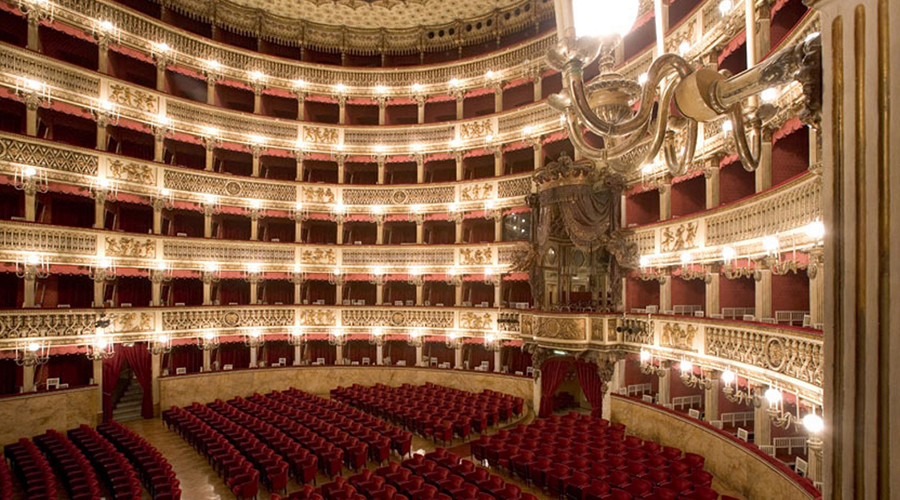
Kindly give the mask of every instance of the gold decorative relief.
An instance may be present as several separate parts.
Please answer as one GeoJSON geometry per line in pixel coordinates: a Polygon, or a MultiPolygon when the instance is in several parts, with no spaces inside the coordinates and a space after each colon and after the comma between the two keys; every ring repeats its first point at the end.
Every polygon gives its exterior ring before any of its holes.
{"type": "Polygon", "coordinates": [[[303,128],[304,136],[304,141],[308,143],[323,144],[338,144],[339,140],[339,133],[337,129],[321,127],[307,127],[309,126],[303,128]]]}
{"type": "Polygon", "coordinates": [[[591,321],[591,340],[601,342],[605,340],[604,335],[604,328],[603,330],[604,323],[603,319],[597,318],[593,318],[591,321]]]}
{"type": "Polygon", "coordinates": [[[301,254],[301,259],[303,263],[312,264],[331,265],[335,264],[335,255],[334,250],[317,248],[318,249],[303,250],[301,254]]]}
{"type": "Polygon", "coordinates": [[[565,340],[585,340],[585,335],[584,320],[572,318],[546,318],[540,317],[536,319],[534,327],[535,336],[548,339],[565,340]]]}
{"type": "Polygon", "coordinates": [[[695,239],[698,227],[698,222],[690,222],[678,225],[676,228],[667,227],[662,230],[661,237],[661,252],[673,252],[695,247],[695,239]]]}
{"type": "Polygon", "coordinates": [[[492,248],[473,249],[465,248],[460,250],[460,265],[488,265],[492,264],[492,248]]]}
{"type": "Polygon", "coordinates": [[[315,187],[302,187],[303,201],[314,203],[333,203],[335,200],[334,192],[331,188],[315,187]]]}
{"type": "Polygon", "coordinates": [[[108,170],[108,174],[110,178],[146,185],[155,185],[155,172],[149,165],[143,165],[131,162],[125,163],[119,160],[113,160],[109,165],[108,170]]]}
{"type": "Polygon", "coordinates": [[[159,101],[157,97],[145,92],[117,84],[110,84],[109,88],[110,90],[109,101],[119,105],[134,108],[152,114],[157,114],[159,111],[159,101]]]}
{"type": "Polygon", "coordinates": [[[493,129],[490,118],[486,120],[484,120],[468,123],[462,123],[460,126],[460,137],[464,140],[482,138],[493,134],[493,129]]]}
{"type": "Polygon", "coordinates": [[[120,238],[106,237],[106,254],[110,256],[118,257],[149,258],[151,259],[156,257],[156,246],[152,239],[147,239],[143,240],[132,238],[120,238]]]}
{"type": "Polygon", "coordinates": [[[492,329],[494,323],[490,314],[486,313],[481,314],[472,312],[464,312],[460,318],[460,327],[465,328],[479,330],[483,330],[492,329]]]}
{"type": "Polygon", "coordinates": [[[153,314],[144,312],[127,312],[125,313],[115,313],[110,316],[115,332],[120,333],[149,332],[153,330],[153,314]]]}
{"type": "Polygon", "coordinates": [[[331,310],[301,310],[299,313],[299,321],[301,325],[308,326],[330,326],[335,324],[335,312],[331,310]]]}
{"type": "Polygon", "coordinates": [[[479,184],[463,187],[460,192],[461,201],[475,201],[487,199],[493,197],[493,185],[489,183],[485,183],[479,185],[479,184]]]}
{"type": "Polygon", "coordinates": [[[675,323],[667,323],[663,325],[660,341],[661,347],[669,347],[682,350],[692,350],[693,342],[698,330],[696,326],[692,325],[687,325],[684,327],[675,323]]]}

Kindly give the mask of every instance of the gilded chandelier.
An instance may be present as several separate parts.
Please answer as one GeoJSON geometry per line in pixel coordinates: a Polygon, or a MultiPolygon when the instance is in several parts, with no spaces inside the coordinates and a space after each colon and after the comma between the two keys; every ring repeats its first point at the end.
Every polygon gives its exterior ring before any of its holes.
{"type": "Polygon", "coordinates": [[[749,99],[768,89],[797,80],[803,85],[806,102],[801,118],[814,122],[821,108],[821,41],[819,35],[812,36],[769,57],[766,61],[735,76],[729,76],[707,68],[698,68],[682,56],[670,53],[658,55],[641,81],[626,78],[614,70],[614,49],[634,23],[638,10],[638,0],[556,0],[556,14],[560,43],[548,54],[550,65],[563,73],[563,91],[550,97],[549,104],[564,115],[569,137],[577,149],[585,156],[620,174],[630,174],[638,171],[662,152],[669,175],[682,176],[694,160],[697,142],[699,122],[710,122],[724,115],[731,121],[737,151],[746,170],[755,171],[759,165],[763,123],[776,115],[772,104],[755,105],[757,99],[749,99]],[[584,83],[584,67],[599,60],[600,76],[589,83],[584,83]],[[602,148],[591,144],[584,137],[584,129],[604,139],[602,148]]]}

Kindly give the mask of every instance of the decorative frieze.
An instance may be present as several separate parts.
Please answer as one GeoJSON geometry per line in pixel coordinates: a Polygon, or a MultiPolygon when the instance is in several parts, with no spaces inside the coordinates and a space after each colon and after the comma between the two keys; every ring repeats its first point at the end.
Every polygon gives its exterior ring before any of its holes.
{"type": "Polygon", "coordinates": [[[422,328],[434,328],[449,329],[454,327],[454,315],[453,311],[425,310],[368,309],[354,308],[352,309],[342,309],[341,314],[342,325],[346,327],[372,327],[376,326],[422,328]]]}

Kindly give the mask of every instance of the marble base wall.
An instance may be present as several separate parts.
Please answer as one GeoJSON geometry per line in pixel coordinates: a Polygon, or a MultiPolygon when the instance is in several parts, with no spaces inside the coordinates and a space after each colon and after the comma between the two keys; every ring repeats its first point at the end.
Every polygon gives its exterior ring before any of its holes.
{"type": "Polygon", "coordinates": [[[100,416],[93,410],[99,408],[101,393],[97,385],[76,389],[26,394],[21,396],[7,397],[0,400],[0,446],[5,446],[14,442],[23,437],[29,438],[42,434],[48,430],[53,429],[63,432],[83,424],[98,425],[100,416]]]}
{"type": "Polygon", "coordinates": [[[697,421],[671,412],[662,408],[615,395],[612,399],[612,421],[626,424],[628,434],[634,434],[646,439],[658,441],[665,446],[671,446],[706,457],[706,469],[717,478],[714,488],[722,481],[721,489],[738,493],[743,498],[751,499],[808,500],[816,498],[793,479],[758,454],[697,421]]]}
{"type": "Polygon", "coordinates": [[[185,406],[194,402],[207,403],[218,399],[227,400],[236,396],[250,396],[256,393],[265,393],[275,390],[285,390],[292,387],[315,394],[326,395],[334,388],[356,384],[369,386],[379,383],[391,386],[399,386],[405,383],[420,385],[427,382],[463,390],[478,392],[488,389],[521,397],[530,405],[533,397],[533,380],[529,378],[480,372],[399,367],[380,367],[376,368],[328,366],[324,367],[292,367],[268,369],[212,372],[168,377],[159,379],[160,407],[166,409],[175,406],[185,406]]]}

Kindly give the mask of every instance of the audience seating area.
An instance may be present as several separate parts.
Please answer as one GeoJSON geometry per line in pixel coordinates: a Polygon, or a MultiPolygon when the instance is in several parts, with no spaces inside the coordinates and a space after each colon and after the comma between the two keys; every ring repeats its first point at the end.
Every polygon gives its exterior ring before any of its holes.
{"type": "Polygon", "coordinates": [[[526,426],[520,425],[510,431],[503,430],[492,436],[483,435],[472,443],[472,454],[475,459],[520,478],[526,482],[567,500],[628,500],[634,498],[649,498],[661,500],[716,500],[721,497],[711,486],[713,476],[704,469],[704,457],[625,434],[625,427],[600,418],[571,412],[563,417],[555,415],[526,426]]]}
{"type": "Polygon", "coordinates": [[[48,458],[55,471],[65,487],[69,497],[73,500],[90,500],[99,499],[101,495],[100,486],[93,468],[81,451],[64,435],[53,430],[36,437],[33,440],[38,447],[48,458]]]}
{"type": "MultiPolygon", "coordinates": [[[[416,454],[400,463],[392,462],[374,471],[367,469],[348,478],[339,477],[317,489],[309,486],[288,496],[288,500],[538,500],[534,495],[522,491],[518,485],[509,482],[468,460],[464,460],[443,448],[438,448],[433,452],[424,455],[416,454]]],[[[272,500],[282,500],[281,496],[273,495],[272,500]]]]}
{"type": "Polygon", "coordinates": [[[96,429],[104,437],[123,455],[129,460],[145,486],[154,500],[179,500],[181,496],[180,483],[168,462],[156,448],[134,432],[117,422],[103,423],[96,429]]]}
{"type": "Polygon", "coordinates": [[[11,500],[13,493],[13,479],[7,463],[4,459],[0,463],[0,500],[11,500]]]}
{"type": "Polygon", "coordinates": [[[67,434],[71,442],[80,449],[92,464],[96,473],[103,481],[113,500],[142,500],[142,488],[140,479],[127,459],[108,441],[95,430],[86,424],[76,429],[70,430],[67,434]]]}
{"type": "Polygon", "coordinates": [[[33,442],[25,437],[17,442],[4,447],[4,456],[9,460],[12,472],[17,477],[26,497],[30,500],[53,500],[57,499],[56,479],[50,464],[47,459],[33,442]]]}
{"type": "Polygon", "coordinates": [[[496,425],[522,413],[524,401],[520,398],[488,390],[476,393],[426,383],[420,386],[405,384],[399,387],[391,387],[380,384],[367,388],[356,384],[350,387],[340,387],[331,391],[331,398],[344,402],[409,429],[424,437],[445,443],[452,442],[454,435],[466,440],[472,431],[485,432],[489,426],[496,425]]]}

